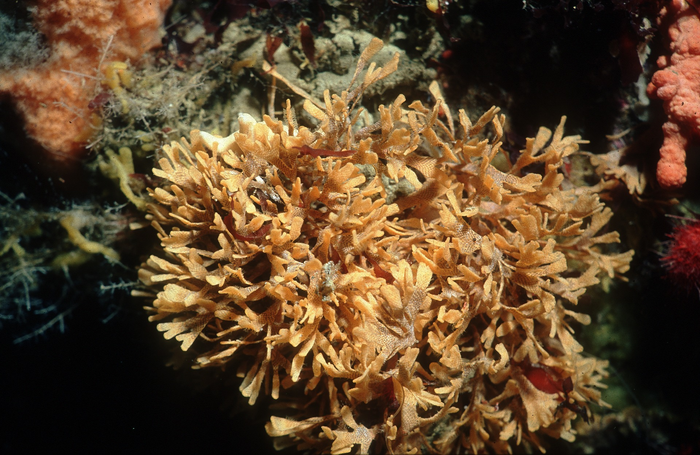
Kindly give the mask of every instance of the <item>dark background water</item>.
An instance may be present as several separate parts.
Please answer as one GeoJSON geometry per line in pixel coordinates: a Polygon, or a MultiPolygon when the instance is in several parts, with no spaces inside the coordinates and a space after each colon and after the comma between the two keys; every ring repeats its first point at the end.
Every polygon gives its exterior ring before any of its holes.
{"type": "Polygon", "coordinates": [[[4,336],[0,349],[0,404],[3,422],[0,426],[0,453],[171,453],[273,453],[272,442],[264,431],[266,409],[258,409],[255,415],[245,401],[238,404],[238,414],[232,415],[237,406],[226,405],[225,392],[234,397],[240,394],[234,384],[228,387],[215,381],[202,386],[185,371],[176,371],[164,365],[170,354],[161,334],[144,317],[122,312],[106,323],[100,322],[104,314],[97,301],[80,304],[66,322],[65,334],[54,332],[16,346],[4,336]]]}

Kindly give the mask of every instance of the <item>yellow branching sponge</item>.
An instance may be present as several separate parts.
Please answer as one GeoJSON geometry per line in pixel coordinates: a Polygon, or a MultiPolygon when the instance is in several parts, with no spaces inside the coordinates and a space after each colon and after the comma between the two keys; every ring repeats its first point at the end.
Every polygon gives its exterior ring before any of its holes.
{"type": "Polygon", "coordinates": [[[379,109],[377,123],[361,124],[362,115],[355,106],[366,87],[396,70],[398,55],[382,69],[370,64],[361,83],[352,88],[368,60],[383,44],[377,39],[363,52],[350,88],[339,95],[326,95],[323,103],[307,99],[304,109],[320,123],[314,130],[298,125],[288,102],[284,121],[240,115],[240,131],[224,138],[193,130],[190,141],[168,145],[154,173],[166,182],[150,192],[149,217],[158,231],[163,251],[142,265],[139,279],[158,294],[149,310],[166,338],[177,338],[183,350],[196,350],[198,367],[236,364],[243,381],[239,389],[252,405],[262,392],[282,403],[266,427],[278,447],[293,445],[320,452],[429,453],[482,452],[507,452],[520,443],[544,450],[541,434],[573,441],[572,419],[590,417],[589,402],[605,405],[600,395],[607,362],[581,355],[582,348],[573,337],[569,322],[590,323],[589,317],[571,310],[588,287],[627,271],[633,252],[614,254],[605,247],[619,241],[617,232],[602,232],[613,213],[598,198],[599,187],[567,187],[560,169],[564,158],[578,151],[579,136],[563,136],[564,119],[554,132],[542,127],[513,164],[500,148],[505,118],[494,107],[474,123],[460,110],[457,127],[436,85],[431,88],[437,105],[430,108],[417,101],[404,108],[404,96],[379,109]]]}

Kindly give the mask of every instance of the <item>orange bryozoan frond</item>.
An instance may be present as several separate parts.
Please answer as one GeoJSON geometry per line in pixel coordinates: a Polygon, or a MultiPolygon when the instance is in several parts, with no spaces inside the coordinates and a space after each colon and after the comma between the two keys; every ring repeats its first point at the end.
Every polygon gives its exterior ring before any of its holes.
{"type": "Polygon", "coordinates": [[[166,182],[150,192],[149,217],[159,234],[163,253],[150,257],[140,270],[141,282],[158,293],[149,310],[166,338],[177,338],[183,350],[195,350],[200,368],[234,363],[243,379],[240,389],[252,405],[262,392],[288,405],[288,412],[272,417],[266,428],[279,447],[295,444],[321,452],[402,453],[452,453],[461,445],[469,452],[507,452],[514,445],[525,444],[542,449],[541,434],[573,440],[572,419],[588,416],[588,403],[605,404],[600,397],[606,362],[582,356],[569,322],[589,323],[589,317],[569,309],[600,276],[616,277],[627,270],[633,253],[612,254],[605,247],[619,241],[616,232],[601,232],[613,214],[590,187],[563,189],[562,159],[578,151],[580,137],[563,135],[564,119],[554,132],[542,127],[513,163],[500,148],[505,118],[495,106],[474,123],[461,110],[455,123],[435,84],[431,89],[437,104],[430,108],[417,101],[405,107],[403,95],[379,109],[375,124],[355,107],[365,88],[397,69],[398,55],[382,69],[370,63],[361,80],[362,69],[382,44],[376,39],[362,55],[351,88],[337,96],[326,93],[322,103],[308,98],[303,108],[320,123],[314,130],[299,125],[288,102],[284,121],[239,116],[240,131],[224,138],[193,130],[190,141],[168,145],[154,173],[166,182]]]}

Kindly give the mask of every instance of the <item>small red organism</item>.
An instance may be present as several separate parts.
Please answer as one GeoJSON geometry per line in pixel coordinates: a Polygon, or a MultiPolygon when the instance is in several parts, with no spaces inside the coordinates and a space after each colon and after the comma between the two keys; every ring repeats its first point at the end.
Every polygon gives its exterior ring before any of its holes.
{"type": "Polygon", "coordinates": [[[300,39],[303,51],[310,64],[315,68],[316,67],[315,56],[315,49],[314,38],[310,28],[306,23],[302,22],[299,24],[300,34],[300,39]]]}
{"type": "Polygon", "coordinates": [[[399,408],[401,404],[398,398],[395,393],[394,385],[394,381],[392,377],[389,377],[382,381],[381,384],[382,390],[381,394],[381,398],[386,406],[385,415],[385,419],[387,415],[394,415],[399,408]]]}
{"type": "Polygon", "coordinates": [[[266,58],[270,64],[274,65],[274,55],[278,48],[279,48],[283,41],[282,37],[278,35],[274,34],[268,33],[266,39],[266,58]]]}
{"type": "Polygon", "coordinates": [[[519,364],[519,365],[527,379],[531,382],[534,387],[543,392],[553,394],[563,392],[563,388],[562,381],[555,379],[555,373],[548,368],[541,366],[536,366],[526,363],[519,364]]]}
{"type": "Polygon", "coordinates": [[[589,423],[589,417],[586,408],[576,402],[574,398],[568,395],[574,390],[572,377],[560,378],[560,374],[553,369],[543,365],[533,365],[528,362],[514,362],[515,365],[520,367],[525,376],[536,389],[549,394],[560,394],[559,398],[560,402],[556,411],[565,408],[577,414],[587,423],[589,423]]]}
{"type": "Polygon", "coordinates": [[[667,272],[667,277],[680,287],[686,289],[689,293],[692,289],[696,289],[700,294],[700,219],[695,219],[688,223],[676,226],[670,236],[670,245],[666,253],[662,258],[662,262],[667,272]]]}
{"type": "Polygon", "coordinates": [[[377,278],[383,278],[388,284],[392,284],[395,280],[393,276],[388,272],[382,268],[376,260],[369,255],[370,254],[365,253],[365,256],[370,263],[372,264],[374,273],[377,278]]]}

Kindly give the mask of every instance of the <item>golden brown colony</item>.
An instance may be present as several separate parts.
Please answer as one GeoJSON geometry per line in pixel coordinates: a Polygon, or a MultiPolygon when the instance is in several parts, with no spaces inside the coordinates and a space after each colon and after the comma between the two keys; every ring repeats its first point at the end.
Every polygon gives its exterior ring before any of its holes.
{"type": "Polygon", "coordinates": [[[378,110],[377,122],[356,106],[366,87],[397,70],[398,55],[382,69],[370,63],[360,83],[354,84],[382,43],[376,38],[361,56],[350,88],[340,94],[325,93],[323,103],[307,98],[303,109],[319,122],[315,129],[299,126],[288,102],[284,122],[265,116],[261,123],[242,113],[239,131],[224,138],[193,130],[190,141],[168,145],[154,173],[166,182],[152,191],[148,214],[159,234],[163,253],[150,257],[140,270],[141,281],[158,294],[149,310],[166,338],[179,340],[182,350],[196,350],[198,367],[236,365],[243,380],[239,390],[253,405],[262,393],[282,403],[266,427],[278,448],[291,445],[320,452],[408,453],[505,452],[520,444],[543,449],[542,434],[573,441],[572,419],[590,419],[589,402],[604,405],[600,392],[607,362],[584,356],[569,324],[590,322],[589,316],[571,310],[588,287],[627,271],[633,252],[613,253],[606,247],[619,241],[618,233],[604,230],[613,213],[600,202],[596,187],[567,187],[561,168],[566,157],[578,152],[580,137],[563,135],[564,119],[554,132],[543,127],[514,161],[500,148],[505,118],[495,106],[473,123],[462,109],[455,122],[435,83],[431,88],[436,104],[430,108],[418,101],[406,106],[404,95],[378,110]]]}

